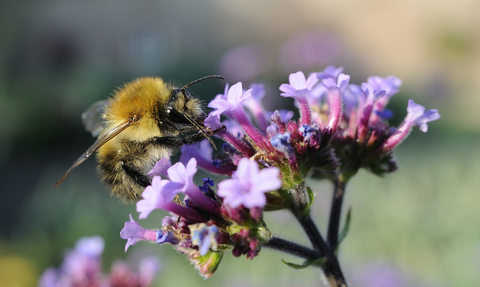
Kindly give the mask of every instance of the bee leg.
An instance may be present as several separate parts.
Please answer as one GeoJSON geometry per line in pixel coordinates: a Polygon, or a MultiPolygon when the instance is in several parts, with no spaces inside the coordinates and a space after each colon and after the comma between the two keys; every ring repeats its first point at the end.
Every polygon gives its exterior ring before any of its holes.
{"type": "Polygon", "coordinates": [[[163,137],[154,137],[153,140],[153,144],[162,146],[175,149],[179,149],[182,145],[186,144],[189,145],[200,141],[206,138],[205,137],[204,135],[200,133],[199,133],[197,134],[190,135],[184,138],[175,137],[171,136],[163,137]]]}
{"type": "Polygon", "coordinates": [[[141,173],[135,169],[127,165],[122,161],[121,163],[122,167],[127,175],[131,178],[134,182],[143,187],[147,187],[147,186],[151,185],[151,179],[147,176],[141,173]]]}
{"type": "Polygon", "coordinates": [[[153,137],[152,142],[155,145],[161,146],[169,148],[177,148],[183,145],[183,140],[180,138],[178,137],[168,136],[166,137],[153,137]]]}
{"type": "Polygon", "coordinates": [[[182,143],[188,145],[190,145],[201,141],[206,138],[204,134],[200,133],[196,134],[190,135],[182,139],[182,143]]]}

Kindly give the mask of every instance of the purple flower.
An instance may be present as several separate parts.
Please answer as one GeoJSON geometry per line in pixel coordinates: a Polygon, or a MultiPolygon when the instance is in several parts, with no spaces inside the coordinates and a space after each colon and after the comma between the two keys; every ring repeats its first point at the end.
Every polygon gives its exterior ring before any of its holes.
{"type": "MultiPolygon", "coordinates": [[[[191,158],[195,158],[199,162],[201,161],[208,165],[208,164],[212,165],[212,156],[213,148],[208,140],[205,139],[196,144],[190,145],[184,145],[181,150],[182,154],[179,161],[186,165],[191,158]]],[[[166,176],[169,173],[165,173],[166,176]]]]}
{"type": "Polygon", "coordinates": [[[341,67],[338,68],[334,66],[327,66],[323,72],[319,72],[316,74],[318,79],[321,80],[325,79],[330,78],[336,79],[340,74],[343,70],[345,68],[341,67]]]}
{"type": "MultiPolygon", "coordinates": [[[[248,156],[252,152],[250,147],[241,140],[243,138],[244,132],[242,128],[238,123],[231,120],[225,120],[224,123],[227,130],[221,130],[214,135],[221,138],[233,146],[245,156],[248,156]]],[[[211,129],[219,129],[222,125],[220,122],[220,115],[214,115],[210,113],[204,122],[205,126],[211,129]]],[[[220,175],[225,173],[219,172],[220,175]]]]}
{"type": "Polygon", "coordinates": [[[212,212],[218,208],[219,208],[219,204],[206,196],[206,195],[202,193],[198,186],[193,182],[193,178],[197,171],[197,163],[195,158],[191,158],[188,162],[186,166],[179,162],[175,164],[167,170],[171,181],[166,184],[162,191],[163,196],[174,199],[173,198],[177,193],[181,192],[189,196],[198,206],[202,208],[206,211],[212,212]]]}
{"type": "Polygon", "coordinates": [[[290,121],[293,117],[294,116],[294,112],[289,110],[282,109],[275,112],[278,112],[282,121],[286,123],[286,122],[290,121]]]}
{"type": "Polygon", "coordinates": [[[282,84],[279,89],[282,91],[281,96],[286,97],[292,97],[296,100],[299,107],[301,117],[300,120],[302,124],[310,124],[311,118],[311,114],[310,107],[307,100],[307,96],[314,86],[318,81],[316,74],[311,74],[307,80],[302,72],[299,72],[290,74],[289,79],[289,84],[282,84]]]}
{"type": "Polygon", "coordinates": [[[204,121],[204,125],[212,130],[219,129],[222,125],[220,122],[220,114],[216,114],[210,113],[209,114],[205,120],[204,121]]]}
{"type": "Polygon", "coordinates": [[[148,256],[146,257],[141,259],[139,263],[138,269],[139,271],[139,278],[140,286],[149,286],[152,284],[156,274],[157,274],[161,267],[160,261],[156,257],[152,256],[148,256]]]}
{"type": "Polygon", "coordinates": [[[215,237],[219,230],[216,226],[208,226],[204,223],[199,224],[195,224],[189,226],[191,232],[191,236],[192,244],[199,247],[199,254],[202,256],[206,255],[210,248],[215,251],[218,245],[215,237]]]}
{"type": "Polygon", "coordinates": [[[125,223],[124,227],[119,234],[122,239],[128,239],[125,248],[126,253],[129,247],[135,245],[139,241],[143,240],[156,241],[156,235],[155,231],[145,229],[140,226],[137,222],[133,220],[133,219],[130,213],[130,221],[125,223]]]}
{"type": "Polygon", "coordinates": [[[290,133],[288,132],[282,133],[284,134],[279,133],[275,134],[270,140],[271,143],[273,147],[286,154],[293,152],[293,150],[290,144],[290,133]]]}
{"type": "Polygon", "coordinates": [[[164,232],[160,230],[156,232],[157,236],[157,240],[156,241],[157,244],[169,243],[173,245],[177,245],[179,242],[179,240],[175,235],[173,231],[166,231],[164,232]]]}
{"type": "Polygon", "coordinates": [[[262,98],[266,95],[264,84],[252,84],[250,87],[252,96],[247,99],[244,104],[250,111],[258,126],[261,131],[265,131],[266,127],[267,127],[269,118],[266,113],[261,102],[262,98]]]}
{"type": "Polygon", "coordinates": [[[218,97],[209,103],[208,107],[216,109],[210,113],[213,115],[219,115],[223,113],[223,112],[227,112],[235,110],[241,108],[243,102],[251,96],[252,90],[248,90],[244,94],[242,88],[242,84],[243,83],[239,82],[229,88],[226,97],[218,97]]]}
{"type": "Polygon", "coordinates": [[[414,125],[418,127],[421,131],[426,132],[428,129],[427,122],[433,121],[439,119],[440,115],[436,109],[432,109],[425,112],[425,107],[415,103],[413,100],[409,100],[407,111],[407,115],[403,123],[399,127],[396,132],[387,139],[382,148],[384,151],[388,151],[392,150],[397,146],[407,137],[411,130],[414,125]]]}
{"type": "MultiPolygon", "coordinates": [[[[172,201],[175,194],[171,195],[172,197],[168,199],[162,196],[163,190],[168,183],[172,182],[168,180],[161,180],[160,176],[155,176],[152,180],[152,185],[146,187],[146,188],[142,194],[143,199],[137,202],[137,212],[140,212],[139,218],[142,219],[147,218],[152,211],[156,209],[163,209],[184,217],[192,221],[202,221],[203,217],[191,210],[187,208],[174,203],[172,201]]],[[[181,188],[181,184],[178,184],[177,188],[181,188]]],[[[171,187],[169,191],[172,189],[171,187]]]]}
{"type": "Polygon", "coordinates": [[[195,158],[192,158],[188,161],[186,167],[182,162],[178,162],[170,167],[167,171],[169,176],[170,181],[165,186],[162,191],[162,195],[166,198],[173,199],[176,194],[182,192],[182,193],[189,194],[192,187],[196,187],[193,182],[193,178],[197,171],[195,158]]]}
{"type": "Polygon", "coordinates": [[[67,252],[62,266],[57,271],[53,268],[47,269],[40,279],[39,286],[43,287],[58,286],[101,286],[104,282],[102,274],[100,258],[104,248],[104,240],[99,236],[94,236],[90,237],[85,237],[78,240],[74,249],[67,252]]]}
{"type": "Polygon", "coordinates": [[[308,125],[304,124],[299,128],[300,134],[301,132],[305,140],[307,140],[311,138],[317,130],[314,128],[308,125]]]}
{"type": "Polygon", "coordinates": [[[147,218],[150,213],[154,210],[158,208],[163,208],[168,201],[162,196],[160,192],[168,181],[166,180],[161,180],[161,176],[154,176],[152,180],[152,185],[147,186],[142,194],[143,199],[137,202],[137,212],[140,212],[139,218],[143,219],[147,218]]]}
{"type": "Polygon", "coordinates": [[[315,74],[310,75],[306,80],[304,73],[299,71],[300,72],[290,74],[289,79],[289,84],[282,84],[279,89],[283,92],[280,96],[287,97],[291,97],[296,98],[300,96],[304,96],[307,92],[312,90],[313,86],[319,81],[315,74]]]}
{"type": "Polygon", "coordinates": [[[151,177],[156,176],[167,176],[167,169],[172,165],[168,156],[167,158],[163,158],[159,160],[151,171],[149,171],[147,175],[151,177]]]}
{"type": "Polygon", "coordinates": [[[115,261],[111,269],[109,281],[110,281],[108,285],[102,285],[105,286],[140,287],[146,287],[151,285],[153,281],[155,276],[158,272],[160,268],[160,262],[156,257],[152,256],[148,256],[141,259],[139,262],[137,270],[132,269],[127,262],[120,260],[115,261]]]}
{"type": "Polygon", "coordinates": [[[198,187],[200,188],[200,189],[204,194],[208,194],[212,191],[211,190],[210,186],[214,186],[214,181],[209,178],[202,178],[203,182],[203,185],[198,187]]]}
{"type": "Polygon", "coordinates": [[[397,93],[402,83],[402,81],[398,78],[394,76],[389,76],[385,78],[384,78],[377,76],[372,76],[367,79],[367,82],[371,85],[374,90],[375,91],[384,90],[387,97],[389,97],[392,95],[397,93]]]}
{"type": "Polygon", "coordinates": [[[336,82],[334,78],[330,78],[330,77],[322,79],[322,83],[327,89],[336,87],[342,91],[346,88],[349,82],[351,76],[341,73],[338,77],[336,82]]]}
{"type": "Polygon", "coordinates": [[[77,242],[75,246],[75,250],[80,253],[87,256],[92,257],[99,257],[103,253],[104,247],[104,241],[102,237],[98,236],[93,236],[91,237],[86,237],[80,238],[77,242]]]}
{"type": "Polygon", "coordinates": [[[351,76],[341,73],[338,77],[336,82],[331,78],[326,78],[322,80],[322,84],[326,87],[329,97],[329,101],[330,111],[329,120],[326,127],[329,131],[330,136],[331,135],[335,134],[337,128],[340,122],[341,117],[342,113],[342,107],[341,94],[345,89],[348,85],[351,76]]]}
{"type": "Polygon", "coordinates": [[[204,139],[198,143],[191,145],[184,145],[181,150],[182,154],[179,161],[186,165],[191,158],[195,158],[198,166],[207,171],[218,174],[225,174],[229,175],[230,171],[223,168],[219,168],[214,166],[214,162],[212,158],[213,148],[208,140],[204,139]]]}
{"type": "Polygon", "coordinates": [[[272,125],[268,126],[266,130],[268,135],[270,135],[272,137],[276,135],[277,133],[278,135],[279,130],[278,126],[275,124],[270,124],[272,125]]]}
{"type": "Polygon", "coordinates": [[[258,163],[243,157],[239,162],[236,172],[233,174],[232,179],[227,179],[219,183],[217,194],[224,199],[224,204],[234,208],[242,205],[248,208],[259,207],[264,207],[266,203],[266,199],[264,193],[278,189],[283,185],[279,177],[279,169],[275,167],[266,168],[259,171],[258,163]]]}
{"type": "Polygon", "coordinates": [[[231,87],[228,91],[226,96],[221,96],[216,98],[209,103],[208,107],[216,109],[210,113],[213,116],[222,114],[222,113],[232,117],[241,125],[243,129],[254,142],[260,143],[263,138],[263,134],[251,123],[242,107],[242,103],[252,95],[252,90],[247,90],[244,94],[242,88],[242,83],[239,82],[231,87]]]}
{"type": "Polygon", "coordinates": [[[430,111],[425,112],[425,107],[415,103],[413,100],[409,100],[407,110],[407,116],[404,122],[411,122],[419,128],[423,132],[427,132],[428,129],[427,122],[433,121],[439,119],[440,117],[438,110],[434,109],[428,110],[430,111]]]}

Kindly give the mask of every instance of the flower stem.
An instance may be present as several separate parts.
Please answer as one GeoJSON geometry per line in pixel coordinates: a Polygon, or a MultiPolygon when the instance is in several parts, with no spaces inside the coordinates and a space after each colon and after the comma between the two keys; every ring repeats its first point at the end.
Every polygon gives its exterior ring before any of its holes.
{"type": "Polygon", "coordinates": [[[311,123],[311,113],[310,108],[305,95],[303,95],[296,98],[300,111],[300,118],[301,124],[305,124],[310,125],[311,123]]]}
{"type": "Polygon", "coordinates": [[[262,246],[280,251],[296,256],[309,260],[314,260],[323,257],[323,254],[319,251],[308,248],[293,242],[276,237],[274,237],[262,246]]]}
{"type": "Polygon", "coordinates": [[[338,260],[333,251],[327,244],[321,235],[315,224],[309,215],[305,216],[297,216],[297,219],[307,234],[315,250],[319,251],[320,253],[324,254],[327,260],[323,269],[324,273],[332,287],[340,286],[347,287],[346,282],[342,271],[339,264],[338,260]]]}
{"type": "Polygon", "coordinates": [[[340,220],[343,202],[344,195],[346,186],[346,181],[339,178],[337,178],[334,183],[334,192],[332,198],[327,236],[327,240],[328,244],[332,250],[336,249],[338,244],[338,240],[340,220]]]}

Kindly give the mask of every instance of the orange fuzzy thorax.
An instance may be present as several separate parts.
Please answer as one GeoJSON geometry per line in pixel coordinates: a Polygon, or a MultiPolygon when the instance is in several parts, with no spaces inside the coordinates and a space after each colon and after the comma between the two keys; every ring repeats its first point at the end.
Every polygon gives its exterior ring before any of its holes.
{"type": "Polygon", "coordinates": [[[135,118],[136,119],[131,126],[119,135],[120,138],[126,138],[141,141],[149,139],[155,136],[163,136],[155,119],[155,113],[158,113],[158,108],[163,107],[168,100],[173,87],[166,83],[161,79],[157,77],[155,78],[148,77],[136,79],[137,80],[127,84],[122,88],[116,92],[105,110],[106,131],[124,122],[135,118]]]}

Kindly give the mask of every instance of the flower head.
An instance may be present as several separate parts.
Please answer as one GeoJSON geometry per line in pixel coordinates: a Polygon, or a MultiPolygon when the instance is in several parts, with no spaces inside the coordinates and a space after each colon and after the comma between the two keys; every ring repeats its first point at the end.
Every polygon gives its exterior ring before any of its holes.
{"type": "Polygon", "coordinates": [[[142,228],[135,220],[134,221],[130,213],[130,221],[125,223],[124,227],[119,234],[122,239],[128,239],[125,248],[125,253],[129,247],[135,245],[138,241],[145,240],[156,241],[156,235],[155,231],[149,230],[142,228]]]}
{"type": "Polygon", "coordinates": [[[290,74],[289,79],[289,84],[282,84],[279,89],[283,92],[280,96],[287,97],[291,97],[295,98],[300,96],[304,96],[307,92],[312,90],[313,86],[319,81],[315,74],[311,74],[306,80],[304,73],[299,71],[300,72],[290,74]]]}
{"type": "Polygon", "coordinates": [[[427,132],[428,129],[427,122],[433,121],[439,119],[440,115],[436,109],[432,109],[426,112],[425,111],[425,107],[415,103],[413,100],[409,100],[407,110],[407,116],[405,120],[405,124],[411,123],[415,125],[423,132],[427,132]]]}
{"type": "Polygon", "coordinates": [[[244,94],[242,88],[242,83],[240,82],[234,85],[228,89],[228,93],[223,97],[218,97],[209,103],[208,107],[216,109],[210,114],[214,115],[218,115],[222,113],[232,111],[241,108],[242,103],[251,96],[251,90],[247,90],[244,94]]]}
{"type": "Polygon", "coordinates": [[[61,267],[57,269],[50,267],[43,273],[39,281],[39,287],[66,287],[89,286],[114,286],[137,287],[146,287],[151,285],[160,267],[158,259],[153,257],[148,257],[140,259],[140,271],[137,271],[130,267],[126,262],[120,261],[115,262],[109,275],[103,275],[101,268],[101,256],[103,252],[104,242],[100,236],[93,236],[91,237],[84,237],[78,240],[74,249],[67,252],[61,267]]]}
{"type": "Polygon", "coordinates": [[[422,132],[427,132],[428,128],[427,123],[436,120],[440,118],[440,115],[436,109],[433,109],[425,112],[425,107],[422,106],[416,103],[412,100],[409,100],[407,110],[407,115],[404,121],[400,126],[386,141],[382,147],[384,151],[391,151],[397,146],[407,137],[411,130],[413,126],[417,126],[422,132]]]}
{"type": "Polygon", "coordinates": [[[218,195],[224,199],[224,204],[233,207],[237,207],[242,205],[248,208],[259,207],[264,207],[266,203],[266,199],[264,193],[275,190],[281,187],[282,183],[279,177],[279,169],[274,167],[260,170],[257,163],[246,158],[242,158],[238,165],[237,171],[233,174],[232,179],[228,179],[223,181],[218,184],[218,195]]]}

